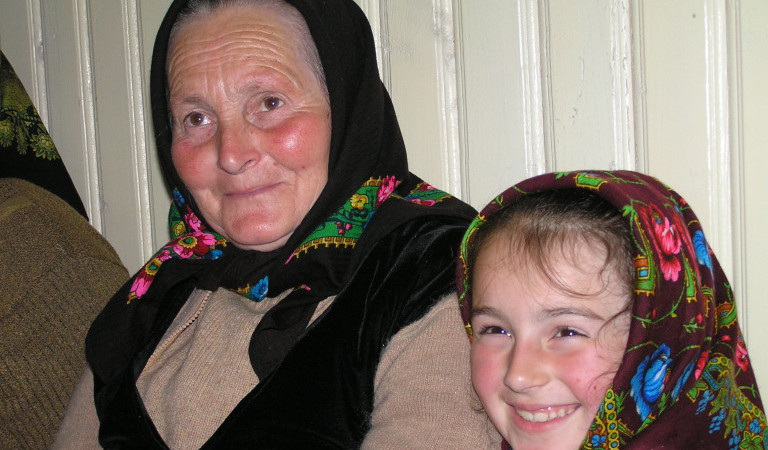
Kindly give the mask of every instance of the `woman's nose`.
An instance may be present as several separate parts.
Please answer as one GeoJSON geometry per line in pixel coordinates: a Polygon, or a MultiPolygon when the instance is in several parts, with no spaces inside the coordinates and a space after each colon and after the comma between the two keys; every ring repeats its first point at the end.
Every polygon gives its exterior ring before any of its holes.
{"type": "Polygon", "coordinates": [[[252,166],[257,164],[262,156],[259,146],[257,131],[243,120],[242,124],[238,122],[223,124],[219,127],[220,139],[218,153],[218,165],[225,171],[231,174],[237,174],[243,172],[252,166]]]}
{"type": "Polygon", "coordinates": [[[550,376],[546,359],[538,349],[528,347],[523,343],[516,343],[509,356],[508,365],[504,380],[505,385],[510,389],[517,392],[524,392],[534,388],[544,386],[550,380],[550,376]]]}

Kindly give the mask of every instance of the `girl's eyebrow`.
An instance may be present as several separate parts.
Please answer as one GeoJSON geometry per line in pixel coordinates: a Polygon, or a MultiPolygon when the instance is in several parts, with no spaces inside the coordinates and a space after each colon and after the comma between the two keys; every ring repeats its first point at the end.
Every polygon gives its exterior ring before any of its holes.
{"type": "Polygon", "coordinates": [[[558,308],[553,308],[542,311],[539,315],[541,319],[554,318],[562,316],[573,315],[579,316],[594,320],[603,321],[606,319],[589,308],[573,307],[560,307],[558,308]]]}
{"type": "Polygon", "coordinates": [[[484,306],[482,307],[472,308],[470,315],[470,319],[471,319],[477,316],[489,316],[493,317],[498,318],[502,317],[502,313],[497,309],[492,307],[484,306]]]}
{"type": "MultiPolygon", "coordinates": [[[[538,314],[539,319],[542,320],[572,315],[584,317],[588,319],[600,321],[605,321],[605,318],[588,308],[574,307],[559,307],[555,308],[545,309],[538,314]]],[[[473,308],[470,314],[470,319],[474,318],[477,316],[488,316],[496,318],[500,318],[504,316],[502,312],[496,308],[485,306],[473,308]]]]}

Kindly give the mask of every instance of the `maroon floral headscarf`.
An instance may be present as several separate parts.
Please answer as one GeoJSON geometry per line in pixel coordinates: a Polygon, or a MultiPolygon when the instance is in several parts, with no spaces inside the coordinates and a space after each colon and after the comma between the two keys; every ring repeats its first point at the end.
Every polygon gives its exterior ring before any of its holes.
{"type": "Polygon", "coordinates": [[[465,234],[457,274],[461,311],[470,339],[471,281],[467,272],[467,253],[476,232],[490,216],[525,195],[556,189],[589,189],[617,207],[628,222],[634,244],[635,290],[628,344],[624,358],[582,445],[586,449],[712,448],[735,449],[768,449],[768,429],[765,415],[743,337],[738,324],[731,286],[707,242],[700,223],[690,206],[676,192],[650,176],[630,171],[583,171],[545,174],[524,181],[503,192],[481,211],[465,234]]]}

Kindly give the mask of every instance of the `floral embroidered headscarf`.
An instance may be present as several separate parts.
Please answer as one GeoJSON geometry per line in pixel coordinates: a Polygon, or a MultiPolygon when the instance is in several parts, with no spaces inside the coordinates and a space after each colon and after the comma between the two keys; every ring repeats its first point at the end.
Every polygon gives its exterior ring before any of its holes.
{"type": "Polygon", "coordinates": [[[87,219],[86,211],[53,141],[41,119],[27,92],[4,54],[0,53],[0,178],[16,178],[23,179],[39,186],[60,197],[87,219]]]}
{"type": "Polygon", "coordinates": [[[670,188],[650,176],[630,171],[582,171],[544,174],[524,181],[503,192],[481,211],[466,233],[463,241],[457,276],[462,315],[470,337],[472,332],[469,320],[472,300],[471,284],[466,263],[467,253],[476,231],[494,214],[523,196],[538,192],[561,189],[588,189],[615,206],[628,223],[634,245],[634,295],[628,344],[622,362],[582,445],[584,449],[716,448],[731,449],[768,449],[768,432],[765,415],[743,337],[739,327],[731,287],[708,243],[697,217],[683,198],[670,188]]]}

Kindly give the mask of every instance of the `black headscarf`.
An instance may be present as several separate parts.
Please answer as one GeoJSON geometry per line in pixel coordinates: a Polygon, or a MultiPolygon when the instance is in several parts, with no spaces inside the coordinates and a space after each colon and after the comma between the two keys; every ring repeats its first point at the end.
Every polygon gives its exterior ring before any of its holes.
{"type": "Polygon", "coordinates": [[[0,53],[0,178],[16,178],[23,179],[39,186],[60,197],[87,219],[86,211],[58,152],[36,109],[24,87],[4,54],[0,53]]]}
{"type": "Polygon", "coordinates": [[[393,106],[378,74],[373,37],[366,16],[352,0],[286,0],[304,16],[320,57],[329,94],[332,118],[332,132],[327,185],[285,246],[269,253],[238,249],[208,227],[173,166],[170,153],[171,139],[167,93],[166,59],[171,28],[187,5],[187,0],[175,0],[170,7],[157,35],[152,62],[151,85],[153,115],[157,145],[167,182],[174,191],[175,200],[171,213],[171,230],[176,239],[167,245],[113,298],[92,327],[87,340],[88,360],[98,380],[109,380],[145,346],[156,328],[166,326],[178,309],[167,305],[183,303],[194,287],[212,290],[222,286],[257,300],[287,291],[291,292],[262,319],[252,338],[250,355],[255,371],[260,377],[269,373],[303,332],[318,302],[342,290],[370,251],[397,229],[421,223],[467,224],[475,212],[468,205],[426,184],[408,171],[406,153],[393,106]]]}

